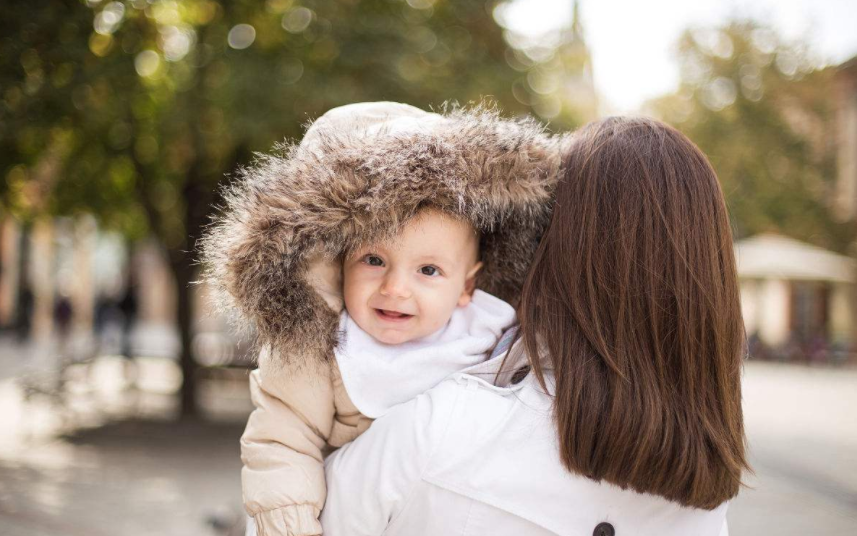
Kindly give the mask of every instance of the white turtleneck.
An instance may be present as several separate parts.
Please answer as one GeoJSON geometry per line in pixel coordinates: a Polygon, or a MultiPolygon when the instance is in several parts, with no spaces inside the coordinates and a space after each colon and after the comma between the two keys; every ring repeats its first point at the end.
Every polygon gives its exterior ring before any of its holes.
{"type": "Polygon", "coordinates": [[[468,306],[456,308],[447,324],[437,332],[420,339],[396,345],[390,345],[379,342],[359,327],[347,313],[343,312],[340,320],[341,342],[334,352],[346,391],[359,411],[370,418],[380,417],[395,405],[405,402],[430,389],[452,374],[484,361],[502,335],[515,321],[514,309],[506,302],[477,289],[468,306]]]}

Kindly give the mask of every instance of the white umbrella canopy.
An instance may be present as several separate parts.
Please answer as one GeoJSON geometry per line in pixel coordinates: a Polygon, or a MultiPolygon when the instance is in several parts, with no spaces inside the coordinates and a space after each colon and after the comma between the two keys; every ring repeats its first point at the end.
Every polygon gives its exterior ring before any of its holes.
{"type": "Polygon", "coordinates": [[[853,283],[855,279],[855,270],[857,265],[853,259],[812,245],[777,234],[760,234],[735,243],[738,276],[743,279],[778,279],[833,282],[838,283],[853,283]]]}

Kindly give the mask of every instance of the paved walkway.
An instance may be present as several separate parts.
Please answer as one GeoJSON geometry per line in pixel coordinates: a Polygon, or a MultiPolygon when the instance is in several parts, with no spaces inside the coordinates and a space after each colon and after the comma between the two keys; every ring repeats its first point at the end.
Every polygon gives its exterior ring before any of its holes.
{"type": "Polygon", "coordinates": [[[240,518],[240,493],[238,440],[243,426],[239,423],[215,424],[125,421],[73,435],[18,452],[0,462],[0,534],[7,536],[123,536],[207,535],[228,534],[226,530],[216,532],[211,519],[227,525],[240,518]]]}
{"type": "Polygon", "coordinates": [[[0,462],[0,536],[185,536],[231,536],[240,533],[231,524],[243,523],[238,441],[251,408],[245,371],[232,371],[217,379],[200,381],[200,397],[207,419],[183,422],[176,421],[177,401],[174,392],[181,378],[177,365],[169,358],[139,358],[134,366],[121,357],[101,357],[85,365],[72,365],[67,371],[63,396],[52,395],[52,356],[45,348],[19,347],[11,341],[0,339],[0,462]]]}
{"type": "Polygon", "coordinates": [[[746,479],[749,487],[742,492],[729,509],[730,535],[735,536],[774,534],[781,536],[854,536],[857,532],[857,369],[810,367],[772,363],[749,363],[745,370],[744,393],[745,422],[750,445],[751,461],[756,474],[746,479]]]}
{"type": "MultiPolygon", "coordinates": [[[[202,401],[213,421],[180,423],[172,421],[176,401],[170,393],[178,378],[174,364],[168,360],[141,360],[138,381],[146,388],[127,392],[121,385],[122,359],[104,357],[90,370],[101,387],[95,392],[72,382],[72,394],[59,409],[54,401],[37,395],[24,404],[19,383],[10,378],[0,381],[0,536],[212,536],[229,534],[229,523],[240,520],[240,462],[237,442],[250,408],[246,390],[246,378],[235,376],[201,384],[202,401]]],[[[857,369],[812,368],[766,363],[748,363],[744,383],[745,414],[755,475],[748,478],[748,486],[730,506],[729,517],[731,536],[770,534],[781,536],[855,536],[857,526],[857,369]]]]}

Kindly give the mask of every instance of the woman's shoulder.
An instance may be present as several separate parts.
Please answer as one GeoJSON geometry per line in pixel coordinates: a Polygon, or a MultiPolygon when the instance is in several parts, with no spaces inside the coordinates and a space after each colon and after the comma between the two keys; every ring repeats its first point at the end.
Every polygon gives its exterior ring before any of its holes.
{"type": "MultiPolygon", "coordinates": [[[[562,536],[592,532],[600,523],[610,522],[617,534],[718,536],[725,520],[725,505],[711,511],[687,509],[660,497],[638,493],[569,473],[561,463],[552,413],[552,400],[531,374],[519,383],[508,387],[498,387],[487,378],[468,373],[459,373],[375,421],[369,431],[328,460],[332,504],[354,495],[353,482],[361,482],[360,471],[371,471],[373,485],[397,488],[393,494],[386,488],[379,501],[390,508],[385,513],[405,519],[425,519],[418,500],[404,501],[405,497],[436,497],[438,493],[454,498],[455,505],[477,504],[496,509],[562,536]],[[386,477],[377,476],[379,466],[390,473],[386,477]]],[[[367,491],[365,497],[375,497],[367,491]]]]}
{"type": "Polygon", "coordinates": [[[581,526],[591,527],[590,531],[603,522],[610,521],[618,534],[628,533],[668,535],[719,535],[725,519],[726,505],[710,511],[684,508],[661,497],[634,492],[567,472],[560,459],[553,417],[553,401],[532,374],[516,385],[503,388],[473,374],[458,374],[424,395],[433,408],[445,407],[444,415],[435,414],[432,427],[439,431],[422,474],[424,482],[501,509],[560,535],[578,533],[581,526]]]}

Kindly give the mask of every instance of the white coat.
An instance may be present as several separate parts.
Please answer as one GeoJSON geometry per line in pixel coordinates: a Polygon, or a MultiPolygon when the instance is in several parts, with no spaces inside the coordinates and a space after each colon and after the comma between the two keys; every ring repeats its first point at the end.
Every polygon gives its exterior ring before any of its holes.
{"type": "Polygon", "coordinates": [[[521,536],[727,536],[726,503],[711,511],[683,507],[658,496],[638,493],[569,473],[561,464],[551,412],[552,398],[543,392],[532,373],[518,384],[500,388],[491,383],[499,358],[494,358],[464,373],[456,373],[436,387],[377,419],[363,435],[326,459],[328,495],[321,519],[325,536],[383,535],[388,536],[448,536],[452,535],[521,536]]]}

